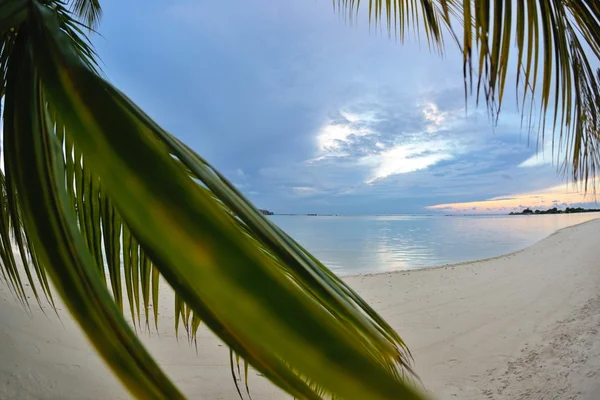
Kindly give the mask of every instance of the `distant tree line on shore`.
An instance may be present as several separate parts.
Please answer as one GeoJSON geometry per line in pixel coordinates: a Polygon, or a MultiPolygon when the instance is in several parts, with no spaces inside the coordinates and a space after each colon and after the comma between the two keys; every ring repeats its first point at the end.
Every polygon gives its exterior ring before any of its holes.
{"type": "Polygon", "coordinates": [[[555,207],[550,209],[544,210],[532,210],[527,208],[520,212],[510,212],[509,215],[528,215],[551,214],[566,214],[577,213],[596,212],[600,212],[600,209],[585,209],[581,207],[572,208],[568,207],[564,210],[560,210],[555,207]]]}

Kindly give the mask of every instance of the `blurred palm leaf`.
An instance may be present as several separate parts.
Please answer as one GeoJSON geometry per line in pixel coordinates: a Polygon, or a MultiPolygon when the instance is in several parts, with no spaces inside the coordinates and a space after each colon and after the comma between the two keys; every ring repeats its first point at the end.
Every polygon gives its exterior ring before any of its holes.
{"type": "MultiPolygon", "coordinates": [[[[149,305],[152,301],[156,324],[159,271],[176,292],[176,314],[193,336],[202,321],[247,362],[292,395],[302,398],[320,398],[326,393],[345,398],[418,398],[400,377],[409,368],[407,348],[395,332],[347,286],[263,216],[204,160],[154,123],[126,97],[97,75],[92,51],[79,25],[62,3],[44,4],[31,0],[18,10],[19,20],[8,30],[3,49],[5,79],[4,142],[6,218],[13,230],[7,234],[4,254],[9,258],[11,234],[23,236],[24,253],[34,254],[40,283],[48,272],[57,290],[100,354],[135,396],[154,398],[182,397],[136,339],[122,315],[124,302],[135,320],[143,316],[149,325],[149,305]]],[[[17,296],[26,302],[16,261],[3,261],[3,269],[17,296]]],[[[0,8],[0,15],[13,16],[12,8],[0,8]]],[[[29,283],[36,288],[33,276],[29,283]]]]}
{"type": "MultiPolygon", "coordinates": [[[[0,174],[1,217],[0,222],[0,271],[18,299],[27,304],[22,278],[27,280],[39,302],[43,295],[52,300],[47,276],[105,361],[134,395],[145,398],[181,398],[180,394],[141,345],[122,316],[126,307],[134,321],[157,324],[159,273],[175,291],[176,331],[181,321],[193,339],[201,320],[232,349],[232,373],[239,356],[290,394],[300,398],[338,397],[352,399],[419,398],[402,379],[410,370],[408,349],[392,328],[354,292],[298,244],[269,221],[205,160],[157,125],[123,94],[98,76],[94,52],[83,31],[98,23],[101,12],[98,0],[51,1],[17,0],[0,3],[1,46],[0,50],[1,92],[4,99],[4,174],[0,174]]],[[[516,38],[520,73],[516,83],[523,86],[523,103],[542,87],[541,119],[550,110],[572,157],[574,176],[587,179],[596,166],[598,83],[580,43],[582,37],[598,57],[598,4],[592,1],[507,1],[473,1],[435,0],[388,1],[374,0],[369,3],[369,14],[374,22],[383,20],[403,38],[407,29],[423,30],[431,47],[442,51],[444,29],[454,34],[452,21],[466,21],[462,43],[466,82],[473,86],[471,70],[476,74],[476,94],[483,93],[495,116],[499,113],[508,66],[509,42],[516,38]],[[544,57],[543,70],[538,80],[538,59],[544,57]],[[513,14],[517,22],[516,33],[512,31],[513,14]]],[[[361,3],[341,0],[333,4],[353,14],[361,3]]]]}

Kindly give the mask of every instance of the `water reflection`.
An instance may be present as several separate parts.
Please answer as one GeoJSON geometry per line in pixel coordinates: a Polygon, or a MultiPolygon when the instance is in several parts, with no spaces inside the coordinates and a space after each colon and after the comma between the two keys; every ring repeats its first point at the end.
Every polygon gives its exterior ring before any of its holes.
{"type": "Polygon", "coordinates": [[[273,220],[335,272],[341,275],[411,269],[442,265],[498,256],[525,248],[562,228],[596,218],[598,213],[586,214],[521,216],[479,216],[457,217],[429,216],[346,216],[340,217],[272,216],[273,220]]]}

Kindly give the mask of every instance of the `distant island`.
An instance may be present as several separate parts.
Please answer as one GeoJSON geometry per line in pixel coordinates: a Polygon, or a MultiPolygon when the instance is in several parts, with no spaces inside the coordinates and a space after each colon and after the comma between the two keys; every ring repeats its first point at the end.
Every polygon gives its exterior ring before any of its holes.
{"type": "Polygon", "coordinates": [[[264,215],[269,215],[290,216],[320,216],[318,217],[327,216],[341,216],[338,214],[325,214],[309,213],[305,214],[287,213],[278,213],[276,214],[268,210],[263,209],[259,209],[260,212],[264,215]]]}
{"type": "Polygon", "coordinates": [[[509,215],[530,215],[553,214],[564,214],[579,213],[596,212],[600,212],[600,209],[586,209],[579,207],[575,208],[571,208],[567,207],[564,211],[558,209],[556,207],[546,210],[532,210],[527,208],[520,212],[510,212],[509,215]]]}

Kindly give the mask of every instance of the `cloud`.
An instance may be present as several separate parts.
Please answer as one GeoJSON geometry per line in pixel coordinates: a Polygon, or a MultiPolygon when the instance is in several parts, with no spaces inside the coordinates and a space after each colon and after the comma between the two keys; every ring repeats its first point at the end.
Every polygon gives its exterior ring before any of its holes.
{"type": "Polygon", "coordinates": [[[551,202],[555,206],[560,206],[579,205],[584,204],[593,205],[597,204],[597,198],[592,194],[588,194],[576,187],[570,187],[566,185],[557,185],[536,191],[523,193],[510,196],[501,196],[479,201],[472,201],[460,203],[446,204],[439,204],[427,207],[427,209],[435,211],[448,211],[461,213],[474,208],[472,207],[487,207],[491,211],[497,213],[504,213],[516,208],[520,209],[527,208],[543,208],[546,202],[551,202]]]}
{"type": "Polygon", "coordinates": [[[424,106],[422,111],[425,118],[429,123],[426,128],[428,132],[433,132],[437,130],[442,127],[448,116],[448,112],[441,112],[436,104],[432,102],[427,102],[424,106]]]}
{"type": "Polygon", "coordinates": [[[439,106],[427,97],[434,97],[425,95],[421,99],[407,98],[408,104],[397,98],[395,100],[372,98],[371,102],[359,101],[341,108],[315,134],[316,146],[316,154],[307,163],[330,163],[334,157],[338,163],[352,164],[359,172],[356,176],[364,176],[363,183],[372,184],[392,176],[424,170],[442,161],[453,159],[457,155],[467,150],[468,145],[461,147],[462,138],[447,139],[443,137],[450,134],[450,129],[464,118],[463,106],[441,110],[439,106]]]}
{"type": "Polygon", "coordinates": [[[564,145],[560,145],[558,141],[554,142],[551,140],[546,140],[535,153],[519,164],[519,167],[525,168],[538,167],[548,165],[559,165],[566,156],[566,149],[564,145]]]}
{"type": "Polygon", "coordinates": [[[293,187],[291,188],[293,192],[297,195],[302,196],[311,196],[322,193],[321,191],[314,187],[306,186],[296,186],[298,187],[293,187]]]}
{"type": "MultiPolygon", "coordinates": [[[[347,101],[335,107],[313,133],[313,154],[302,161],[261,169],[260,175],[263,187],[277,188],[276,197],[267,197],[265,188],[264,203],[277,199],[292,210],[338,213],[348,210],[352,213],[376,213],[425,212],[426,205],[462,203],[480,198],[507,197],[505,193],[523,193],[528,190],[538,190],[557,183],[553,171],[534,171],[517,167],[531,152],[519,136],[519,119],[515,119],[515,125],[505,123],[497,126],[494,134],[484,111],[473,108],[466,114],[461,89],[451,92],[429,92],[416,96],[408,96],[399,92],[394,95],[387,88],[385,92],[369,91],[353,101],[347,101]],[[455,102],[449,101],[454,96],[455,102]]],[[[486,208],[478,208],[478,212],[484,212],[486,208]]]]}
{"type": "Polygon", "coordinates": [[[450,152],[448,144],[441,141],[437,143],[433,142],[427,142],[418,144],[402,145],[397,145],[387,150],[375,155],[366,157],[360,160],[361,163],[372,166],[372,176],[365,182],[370,184],[393,175],[408,173],[425,169],[444,160],[452,159],[453,155],[450,152]]]}
{"type": "Polygon", "coordinates": [[[351,136],[355,136],[357,137],[370,135],[374,133],[367,129],[354,128],[351,123],[347,125],[334,123],[328,123],[320,129],[316,136],[318,147],[323,156],[340,156],[345,154],[343,153],[339,153],[340,148],[351,141],[351,136]]]}

